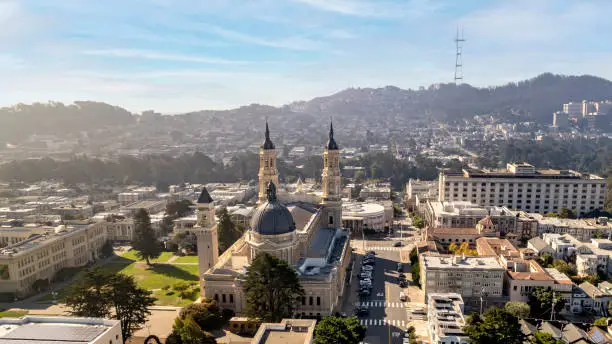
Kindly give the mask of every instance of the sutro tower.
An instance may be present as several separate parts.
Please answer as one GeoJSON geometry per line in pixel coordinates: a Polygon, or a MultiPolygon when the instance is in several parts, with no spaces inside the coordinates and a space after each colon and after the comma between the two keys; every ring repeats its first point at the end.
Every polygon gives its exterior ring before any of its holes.
{"type": "Polygon", "coordinates": [[[454,80],[455,84],[462,83],[463,81],[462,56],[463,44],[465,41],[463,34],[463,30],[461,27],[461,35],[459,26],[457,26],[457,31],[456,36],[454,40],[456,44],[456,60],[455,67],[454,80]]]}

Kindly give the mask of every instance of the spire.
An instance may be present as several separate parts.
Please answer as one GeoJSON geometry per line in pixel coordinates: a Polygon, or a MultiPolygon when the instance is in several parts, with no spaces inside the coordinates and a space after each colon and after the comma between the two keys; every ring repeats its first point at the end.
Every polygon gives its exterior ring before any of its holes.
{"type": "Polygon", "coordinates": [[[265,139],[264,144],[263,142],[262,148],[265,150],[272,150],[276,148],[270,138],[269,129],[267,119],[266,120],[265,139]]]}
{"type": "Polygon", "coordinates": [[[326,148],[329,150],[337,150],[339,149],[334,139],[333,124],[333,123],[330,118],[330,127],[328,143],[326,148]]]}
{"type": "Polygon", "coordinates": [[[203,188],[197,202],[199,204],[205,204],[212,203],[213,201],[212,197],[211,197],[206,188],[207,187],[203,187],[203,188]]]}

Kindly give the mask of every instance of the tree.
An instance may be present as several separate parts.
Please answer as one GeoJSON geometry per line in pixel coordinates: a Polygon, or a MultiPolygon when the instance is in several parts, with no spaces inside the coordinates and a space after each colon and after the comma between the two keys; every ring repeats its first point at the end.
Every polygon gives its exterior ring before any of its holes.
{"type": "Polygon", "coordinates": [[[150,218],[148,212],[144,209],[139,209],[134,216],[134,228],[132,240],[132,248],[137,250],[137,256],[141,259],[145,259],[147,265],[151,265],[150,260],[157,258],[161,255],[162,249],[154,231],[151,226],[150,218]]]}
{"type": "Polygon", "coordinates": [[[550,333],[542,332],[536,332],[533,337],[533,338],[530,339],[530,343],[533,344],[564,344],[564,342],[560,340],[555,339],[550,333]]]}
{"type": "Polygon", "coordinates": [[[548,317],[550,313],[553,303],[553,296],[555,305],[554,309],[556,313],[560,312],[564,307],[565,301],[561,295],[555,294],[552,290],[548,290],[542,287],[536,287],[529,295],[529,305],[530,305],[532,314],[537,317],[548,317]]]}
{"type": "Polygon", "coordinates": [[[32,285],[32,289],[37,292],[40,292],[48,288],[49,284],[49,280],[45,278],[45,279],[36,279],[32,285]]]}
{"type": "Polygon", "coordinates": [[[544,267],[551,267],[553,262],[553,258],[551,254],[547,253],[545,253],[543,254],[537,258],[539,264],[543,266],[544,267]]]}
{"type": "Polygon", "coordinates": [[[417,261],[411,265],[411,272],[412,280],[415,285],[419,287],[421,286],[420,281],[420,264],[417,258],[417,261]]]}
{"type": "Polygon", "coordinates": [[[470,249],[469,247],[469,243],[465,242],[464,242],[459,245],[455,243],[451,243],[448,248],[451,253],[458,255],[463,255],[461,254],[468,255],[478,255],[477,251],[474,249],[470,249]]]}
{"type": "Polygon", "coordinates": [[[151,291],[138,287],[133,277],[121,274],[109,274],[98,268],[87,271],[83,279],[70,290],[66,299],[66,303],[71,309],[72,315],[85,317],[114,318],[121,321],[122,336],[125,341],[145,322],[149,314],[148,308],[154,304],[155,298],[151,297],[151,291]]]}
{"type": "Polygon", "coordinates": [[[527,303],[516,301],[510,301],[505,304],[504,309],[509,313],[518,318],[525,318],[529,317],[531,309],[529,305],[527,303]]]}
{"type": "Polygon", "coordinates": [[[412,249],[409,254],[409,258],[411,263],[411,265],[417,262],[418,262],[418,252],[416,247],[412,249]]]}
{"type": "Polygon", "coordinates": [[[183,319],[177,317],[173,325],[173,330],[168,337],[165,344],[212,344],[217,343],[215,339],[210,333],[203,331],[195,321],[190,317],[183,319]]]}
{"type": "Polygon", "coordinates": [[[115,317],[121,321],[121,325],[123,340],[126,341],[141,324],[145,323],[147,318],[150,314],[148,308],[154,304],[155,298],[151,297],[152,293],[148,290],[138,287],[133,276],[129,276],[122,274],[115,274],[111,280],[113,291],[110,298],[115,311],[115,317]]]}
{"type": "Polygon", "coordinates": [[[191,212],[191,206],[193,205],[191,201],[187,200],[179,200],[181,201],[168,202],[166,205],[166,214],[174,220],[177,218],[185,216],[191,212]]]}
{"type": "Polygon", "coordinates": [[[523,343],[523,336],[520,325],[517,318],[505,310],[500,308],[491,308],[481,316],[477,313],[468,318],[467,325],[463,328],[463,332],[469,337],[472,344],[488,344],[492,343],[519,344],[523,343]]]}
{"type": "Polygon", "coordinates": [[[416,337],[416,330],[414,326],[409,326],[407,330],[405,331],[408,333],[409,337],[409,344],[418,344],[416,337]]]}
{"type": "Polygon", "coordinates": [[[179,317],[182,319],[192,318],[203,331],[210,331],[219,329],[223,326],[224,320],[223,315],[215,300],[208,298],[203,298],[200,303],[193,303],[183,308],[180,312],[179,317]]]}
{"type": "Polygon", "coordinates": [[[329,316],[324,318],[316,326],[314,332],[314,344],[326,344],[330,343],[341,344],[356,344],[361,342],[365,337],[366,329],[360,325],[358,320],[356,317],[346,318],[329,316]]]}
{"type": "Polygon", "coordinates": [[[593,322],[593,325],[598,326],[607,326],[608,322],[608,318],[606,317],[601,317],[593,322]]]}
{"type": "Polygon", "coordinates": [[[104,244],[101,249],[101,252],[104,257],[109,257],[113,255],[114,253],[114,251],[112,243],[110,240],[107,240],[104,244]]]}
{"type": "Polygon", "coordinates": [[[559,218],[574,219],[576,218],[576,213],[573,211],[569,209],[565,208],[561,208],[558,213],[559,214],[559,218]]]}
{"type": "Polygon", "coordinates": [[[417,215],[413,215],[412,222],[413,220],[413,226],[414,226],[419,229],[421,229],[425,227],[425,225],[424,221],[421,217],[417,215]]]}
{"type": "Polygon", "coordinates": [[[298,302],[304,295],[304,291],[299,282],[298,276],[294,269],[288,265],[286,261],[279,259],[266,253],[260,253],[255,258],[247,269],[244,288],[247,304],[246,314],[250,317],[257,318],[267,322],[278,322],[284,318],[288,318],[292,316],[298,302]]]}
{"type": "Polygon", "coordinates": [[[66,298],[66,305],[72,309],[71,313],[76,316],[102,318],[107,317],[110,313],[112,307],[110,299],[112,291],[112,286],[110,282],[111,277],[100,268],[95,268],[87,271],[81,280],[70,289],[66,298]]]}
{"type": "Polygon", "coordinates": [[[242,236],[242,233],[232,221],[226,207],[222,207],[217,213],[219,220],[217,225],[219,244],[219,249],[220,253],[224,252],[242,236]]]}

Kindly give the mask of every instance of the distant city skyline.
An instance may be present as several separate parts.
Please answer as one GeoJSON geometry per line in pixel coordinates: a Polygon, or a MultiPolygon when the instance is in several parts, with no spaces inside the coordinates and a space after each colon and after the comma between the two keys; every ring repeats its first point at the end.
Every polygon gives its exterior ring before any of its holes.
{"type": "Polygon", "coordinates": [[[529,1],[373,0],[140,0],[120,1],[66,0],[58,1],[28,0],[0,0],[0,69],[4,82],[0,83],[0,106],[32,102],[88,100],[104,101],[137,112],[150,109],[165,113],[176,113],[204,109],[221,109],[256,103],[276,105],[328,95],[349,87],[379,87],[390,85],[412,89],[432,84],[452,82],[454,70],[454,36],[457,25],[462,25],[467,40],[463,54],[465,82],[475,86],[498,85],[533,77],[544,72],[573,75],[589,74],[612,79],[612,46],[609,41],[612,24],[608,17],[612,3],[604,0],[570,1],[529,1]]]}

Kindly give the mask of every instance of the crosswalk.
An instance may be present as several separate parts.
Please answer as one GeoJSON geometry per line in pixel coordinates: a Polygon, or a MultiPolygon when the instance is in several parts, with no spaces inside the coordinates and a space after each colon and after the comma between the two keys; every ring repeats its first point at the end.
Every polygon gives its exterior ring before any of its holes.
{"type": "Polygon", "coordinates": [[[408,325],[408,321],[403,320],[383,319],[360,319],[360,325],[368,327],[373,326],[386,326],[388,325],[402,328],[407,326],[408,325]]]}
{"type": "Polygon", "coordinates": [[[376,308],[405,308],[406,304],[402,302],[395,302],[375,301],[365,301],[361,302],[355,302],[355,306],[359,307],[376,308]]]}
{"type": "Polygon", "coordinates": [[[370,246],[366,247],[367,250],[382,251],[401,251],[402,249],[402,247],[384,246],[379,246],[369,247],[370,246]]]}

